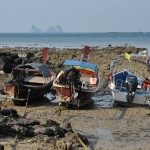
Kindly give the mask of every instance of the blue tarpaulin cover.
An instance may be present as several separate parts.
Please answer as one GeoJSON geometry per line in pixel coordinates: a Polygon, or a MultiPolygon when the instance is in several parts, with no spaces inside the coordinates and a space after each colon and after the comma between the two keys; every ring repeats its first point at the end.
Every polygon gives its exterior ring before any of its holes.
{"type": "Polygon", "coordinates": [[[97,65],[95,64],[93,64],[89,62],[80,61],[76,60],[66,60],[64,63],[64,65],[77,66],[83,67],[86,68],[90,68],[91,69],[95,72],[97,69],[97,65]]]}

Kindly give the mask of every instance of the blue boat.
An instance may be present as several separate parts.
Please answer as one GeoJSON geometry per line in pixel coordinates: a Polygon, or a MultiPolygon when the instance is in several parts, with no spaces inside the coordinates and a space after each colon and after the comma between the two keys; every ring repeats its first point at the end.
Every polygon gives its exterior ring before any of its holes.
{"type": "Polygon", "coordinates": [[[114,103],[121,106],[149,106],[150,104],[150,80],[142,78],[142,76],[137,76],[140,74],[135,74],[139,71],[137,69],[134,74],[132,71],[129,71],[132,70],[131,66],[126,65],[126,68],[130,69],[130,70],[124,69],[124,66],[120,66],[120,70],[119,71],[114,69],[115,63],[126,60],[127,59],[121,58],[122,59],[113,60],[110,66],[110,73],[108,77],[109,83],[109,87],[111,90],[112,95],[114,99],[114,103]]]}

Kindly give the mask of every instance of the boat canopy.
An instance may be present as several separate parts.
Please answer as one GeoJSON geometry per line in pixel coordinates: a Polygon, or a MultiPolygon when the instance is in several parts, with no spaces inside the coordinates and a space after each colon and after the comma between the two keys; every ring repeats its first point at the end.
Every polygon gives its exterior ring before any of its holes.
{"type": "Polygon", "coordinates": [[[19,67],[23,68],[21,67],[25,68],[26,67],[31,67],[31,68],[40,70],[42,73],[43,77],[48,77],[50,75],[50,71],[48,67],[45,65],[41,63],[30,63],[28,64],[27,64],[19,66],[19,67]]]}
{"type": "Polygon", "coordinates": [[[143,81],[140,77],[137,76],[133,73],[127,70],[123,70],[123,71],[117,73],[113,75],[116,82],[117,79],[121,79],[124,83],[125,81],[127,76],[136,76],[139,84],[141,85],[143,81]]]}
{"type": "Polygon", "coordinates": [[[97,66],[98,65],[87,62],[75,60],[66,60],[64,63],[64,65],[74,66],[78,69],[86,70],[96,72],[97,70],[97,66]]]}

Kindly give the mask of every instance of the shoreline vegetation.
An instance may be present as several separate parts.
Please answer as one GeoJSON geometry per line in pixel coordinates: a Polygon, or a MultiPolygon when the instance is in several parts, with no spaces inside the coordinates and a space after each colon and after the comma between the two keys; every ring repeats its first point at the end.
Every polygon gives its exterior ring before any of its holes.
{"type": "MultiPolygon", "coordinates": [[[[4,146],[6,150],[10,150],[13,148],[25,150],[30,149],[46,150],[51,148],[55,150],[61,149],[65,149],[69,150],[74,149],[80,150],[84,149],[84,147],[77,138],[76,134],[69,132],[71,128],[66,128],[67,124],[71,123],[73,129],[82,135],[82,139],[87,145],[91,150],[107,149],[110,150],[120,149],[125,150],[129,149],[132,150],[141,150],[148,149],[150,146],[149,140],[150,140],[149,134],[150,110],[144,107],[135,107],[131,108],[123,107],[116,107],[108,108],[110,107],[104,109],[93,104],[92,108],[85,108],[77,110],[68,110],[46,100],[39,100],[30,103],[27,109],[26,113],[25,118],[16,118],[23,115],[25,108],[24,106],[14,106],[12,102],[7,100],[0,103],[0,107],[3,108],[7,107],[10,108],[10,113],[7,111],[10,115],[8,116],[1,115],[4,113],[5,114],[6,112],[0,113],[0,126],[3,121],[9,124],[12,118],[14,122],[12,128],[15,133],[21,131],[22,135],[29,134],[25,127],[35,132],[36,130],[36,136],[32,137],[23,137],[16,136],[16,138],[12,136],[0,136],[0,144],[4,146]],[[48,136],[47,133],[48,133],[47,126],[51,123],[56,124],[50,128],[51,132],[57,132],[56,136],[48,136]],[[60,139],[59,134],[66,135],[60,139]],[[20,127],[21,123],[24,123],[24,128],[20,127]],[[33,124],[36,125],[36,129],[33,129],[33,124]],[[58,121],[61,126],[56,125],[58,121]],[[89,144],[87,144],[87,139],[89,144]]],[[[98,47],[91,47],[89,58],[91,62],[97,64],[101,74],[101,84],[108,75],[110,67],[111,60],[119,58],[123,58],[125,52],[131,55],[134,60],[146,61],[146,56],[141,53],[148,50],[145,48],[139,48],[132,46],[118,46],[114,47],[110,46],[102,48],[98,47]]],[[[81,56],[83,52],[84,48],[71,49],[67,48],[62,49],[56,48],[49,48],[48,53],[48,64],[57,74],[64,60],[69,59],[80,60],[81,56]]],[[[16,54],[21,57],[28,55],[32,60],[37,59],[35,60],[41,59],[42,55],[42,48],[38,48],[20,47],[12,48],[6,47],[8,48],[0,48],[0,56],[5,53],[6,54],[16,54]]],[[[149,77],[149,73],[147,71],[147,66],[140,64],[135,61],[131,62],[127,61],[125,65],[129,66],[132,62],[132,65],[142,72],[144,78],[149,77]]],[[[1,83],[8,79],[8,74],[0,75],[1,83]]],[[[107,89],[108,94],[110,89],[107,89]]],[[[121,64],[117,64],[120,66],[121,64]]]]}

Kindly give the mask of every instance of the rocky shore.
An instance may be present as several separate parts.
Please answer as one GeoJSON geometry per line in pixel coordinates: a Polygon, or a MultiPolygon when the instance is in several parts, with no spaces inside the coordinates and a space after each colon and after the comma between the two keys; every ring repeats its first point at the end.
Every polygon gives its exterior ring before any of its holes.
{"type": "MultiPolygon", "coordinates": [[[[130,46],[114,47],[109,46],[109,47],[102,48],[98,47],[91,47],[90,54],[89,53],[90,62],[97,64],[98,67],[102,75],[108,75],[109,70],[109,66],[112,60],[115,59],[120,58],[124,58],[124,53],[126,52],[130,54],[133,54],[133,59],[145,61],[146,59],[145,57],[138,55],[141,52],[146,50],[146,48],[138,48],[130,46]]],[[[16,48],[0,48],[0,60],[1,58],[0,65],[0,70],[3,70],[4,65],[4,61],[6,65],[6,69],[7,67],[6,73],[10,73],[12,68],[20,64],[30,62],[41,62],[42,58],[42,49],[38,48],[27,48],[29,47],[23,48],[20,47],[16,48]]],[[[58,72],[61,66],[66,59],[69,59],[80,60],[82,54],[84,50],[84,48],[80,49],[67,49],[49,48],[48,53],[48,65],[55,70],[56,74],[58,72]]],[[[147,75],[147,68],[146,66],[139,63],[133,62],[132,61],[132,65],[135,66],[147,75]]]]}
{"type": "MultiPolygon", "coordinates": [[[[107,107],[103,108],[95,103],[89,107],[85,107],[78,110],[69,110],[60,106],[56,103],[51,102],[47,100],[39,100],[32,102],[30,102],[24,118],[22,118],[25,110],[25,106],[14,106],[11,101],[6,101],[0,102],[1,109],[7,108],[13,110],[13,111],[6,115],[4,109],[0,114],[0,142],[1,146],[8,150],[15,149],[19,150],[20,149],[24,150],[31,149],[45,150],[52,149],[71,149],[80,150],[85,149],[70,126],[66,128],[66,125],[71,124],[73,128],[80,135],[82,140],[89,149],[96,150],[114,150],[118,149],[127,150],[125,149],[134,150],[149,149],[150,145],[148,141],[150,140],[150,131],[149,126],[150,120],[149,116],[150,112],[149,108],[141,107],[131,108],[113,107],[107,107]],[[32,132],[32,137],[27,136],[29,132],[32,132]],[[56,123],[52,127],[49,122],[56,123]],[[5,126],[8,132],[4,129],[2,128],[5,126]],[[54,136],[46,135],[52,133],[54,136]],[[13,135],[9,135],[8,133],[13,133],[13,135]],[[59,131],[56,135],[57,128],[59,131]],[[3,136],[1,136],[1,132],[3,132],[3,136]]],[[[133,53],[132,59],[145,61],[145,57],[137,54],[146,48],[138,48],[125,46],[119,47],[112,47],[110,46],[105,48],[92,47],[90,53],[90,62],[97,64],[101,74],[101,84],[109,73],[109,67],[111,60],[124,57],[124,52],[133,53]]],[[[48,65],[57,73],[61,67],[62,63],[67,59],[72,59],[79,60],[84,49],[63,49],[49,48],[48,65]]],[[[0,48],[0,56],[3,56],[3,61],[10,56],[16,54],[22,56],[19,63],[20,64],[24,63],[22,57],[27,55],[26,61],[41,61],[42,53],[42,49],[32,48],[0,48]],[[5,58],[2,54],[6,53],[5,58]]],[[[149,72],[147,72],[147,66],[144,65],[135,61],[131,62],[128,61],[124,63],[127,66],[131,64],[139,70],[141,71],[144,78],[149,76],[149,72]]],[[[107,100],[102,100],[104,93],[101,94],[97,93],[96,96],[99,102],[107,100]]],[[[7,79],[9,72],[1,75],[1,82],[7,79]]],[[[14,60],[14,63],[9,63],[14,66],[19,65],[14,60]]],[[[110,96],[109,89],[106,96],[110,96]]],[[[3,66],[1,62],[1,71],[3,66]]],[[[123,64],[118,64],[119,66],[123,64]]]]}

